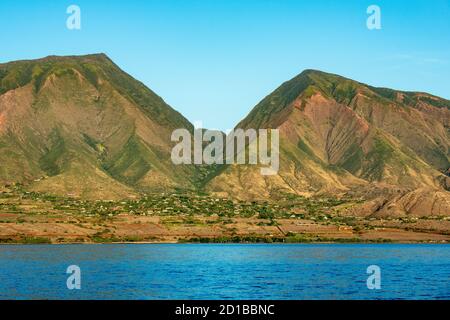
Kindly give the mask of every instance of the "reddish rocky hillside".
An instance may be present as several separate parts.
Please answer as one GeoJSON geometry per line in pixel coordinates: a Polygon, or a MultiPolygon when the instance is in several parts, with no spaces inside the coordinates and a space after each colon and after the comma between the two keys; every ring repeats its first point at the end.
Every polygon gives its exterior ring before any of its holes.
{"type": "Polygon", "coordinates": [[[208,184],[209,189],[220,194],[243,198],[277,197],[284,192],[308,195],[330,194],[335,195],[349,194],[374,201],[356,210],[357,214],[384,214],[449,215],[450,211],[449,179],[448,175],[450,148],[450,101],[427,94],[415,92],[405,92],[373,87],[335,75],[313,70],[307,70],[281,86],[259,103],[237,127],[242,128],[278,128],[280,132],[280,169],[277,176],[261,176],[257,167],[230,166],[208,184]]]}

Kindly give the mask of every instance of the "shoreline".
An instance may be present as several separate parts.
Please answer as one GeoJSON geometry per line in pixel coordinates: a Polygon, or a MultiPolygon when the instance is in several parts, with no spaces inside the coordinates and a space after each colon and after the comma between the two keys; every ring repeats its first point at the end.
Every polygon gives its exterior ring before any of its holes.
{"type": "Polygon", "coordinates": [[[239,217],[226,219],[201,215],[189,217],[179,216],[151,216],[121,215],[105,219],[96,217],[49,215],[31,216],[24,214],[0,215],[0,235],[0,244],[24,245],[31,244],[166,244],[186,243],[195,244],[201,243],[246,244],[269,243],[283,244],[296,243],[317,244],[324,243],[349,244],[410,243],[416,244],[427,243],[450,244],[450,221],[437,222],[424,220],[411,223],[403,223],[396,221],[373,221],[361,220],[351,225],[313,221],[309,219],[274,219],[270,220],[252,217],[248,218],[239,217]],[[439,225],[442,229],[435,229],[439,225]]]}
{"type": "Polygon", "coordinates": [[[185,245],[300,245],[298,244],[306,245],[318,245],[322,244],[327,245],[331,244],[346,245],[360,245],[364,244],[371,245],[395,245],[399,244],[410,245],[450,245],[450,241],[375,241],[322,241],[300,242],[270,242],[272,243],[264,242],[193,242],[185,241],[187,242],[164,241],[136,241],[132,242],[120,241],[118,242],[69,242],[47,243],[35,243],[7,242],[0,242],[0,246],[25,246],[32,245],[30,246],[49,245],[53,246],[62,245],[115,245],[119,244],[134,245],[147,245],[151,244],[156,245],[162,244],[185,245]]]}

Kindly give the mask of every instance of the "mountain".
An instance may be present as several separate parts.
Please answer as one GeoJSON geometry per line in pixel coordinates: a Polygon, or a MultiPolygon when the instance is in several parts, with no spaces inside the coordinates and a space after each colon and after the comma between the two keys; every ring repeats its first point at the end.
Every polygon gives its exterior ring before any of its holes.
{"type": "Polygon", "coordinates": [[[164,102],[158,95],[123,71],[103,53],[83,56],[47,57],[43,59],[0,63],[0,185],[22,183],[27,190],[92,199],[120,199],[150,192],[191,191],[206,191],[216,195],[246,200],[267,199],[277,200],[291,194],[306,196],[343,197],[360,200],[359,205],[343,209],[342,213],[352,215],[397,216],[408,214],[421,216],[450,215],[450,101],[425,93],[400,91],[374,87],[336,75],[314,70],[307,70],[283,84],[259,103],[236,127],[244,129],[280,129],[280,169],[276,175],[262,176],[258,165],[173,165],[170,156],[174,143],[170,141],[173,130],[183,128],[192,133],[194,129],[190,122],[164,102]]]}
{"type": "Polygon", "coordinates": [[[171,132],[177,128],[194,129],[189,121],[165,103],[159,96],[124,72],[104,54],[60,57],[50,56],[39,60],[21,61],[0,64],[0,163],[0,184],[23,183],[30,190],[97,199],[113,199],[135,196],[139,192],[170,190],[177,188],[194,188],[196,172],[194,167],[172,165],[170,157],[172,145],[170,141],[171,132]]]}
{"type": "Polygon", "coordinates": [[[356,210],[357,214],[380,214],[384,212],[399,214],[411,213],[419,215],[446,215],[450,214],[449,179],[450,157],[450,101],[429,94],[417,92],[406,92],[374,87],[336,75],[313,70],[306,70],[296,77],[284,83],[271,94],[261,101],[236,128],[249,129],[269,128],[280,129],[280,170],[276,176],[262,176],[257,167],[231,165],[207,183],[207,189],[220,195],[246,199],[263,198],[276,198],[285,193],[292,193],[309,196],[326,194],[331,195],[350,195],[368,200],[365,207],[356,210]]]}

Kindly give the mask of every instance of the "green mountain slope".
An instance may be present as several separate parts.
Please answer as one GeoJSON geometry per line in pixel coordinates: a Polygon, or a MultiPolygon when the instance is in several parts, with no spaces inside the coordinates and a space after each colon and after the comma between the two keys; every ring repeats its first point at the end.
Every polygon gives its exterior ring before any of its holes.
{"type": "Polygon", "coordinates": [[[0,169],[0,181],[4,183],[23,182],[35,190],[89,197],[123,197],[141,191],[166,190],[180,187],[193,188],[196,173],[193,167],[174,166],[170,159],[171,148],[170,135],[173,130],[179,128],[193,129],[191,124],[180,114],[165,103],[160,97],[117,67],[105,54],[83,56],[61,57],[53,56],[38,60],[13,62],[0,65],[0,160],[3,164],[0,169]]]}

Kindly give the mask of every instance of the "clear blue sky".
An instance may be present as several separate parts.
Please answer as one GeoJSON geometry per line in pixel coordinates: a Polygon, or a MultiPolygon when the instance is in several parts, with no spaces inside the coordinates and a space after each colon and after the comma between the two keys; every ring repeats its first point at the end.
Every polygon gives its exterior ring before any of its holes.
{"type": "Polygon", "coordinates": [[[60,1],[36,0],[32,1],[0,0],[0,62],[41,57],[49,55],[66,55],[102,52],[107,54],[123,69],[146,84],[191,121],[201,120],[206,128],[230,129],[252,109],[259,101],[282,83],[305,69],[312,68],[339,74],[366,83],[398,89],[425,91],[450,99],[450,0],[369,0],[316,0],[188,0],[104,1],[82,0],[60,1]],[[72,32],[66,28],[66,7],[75,3],[81,8],[82,30],[72,32]],[[366,8],[372,4],[380,5],[382,15],[382,29],[369,31],[366,27],[366,8]]]}

